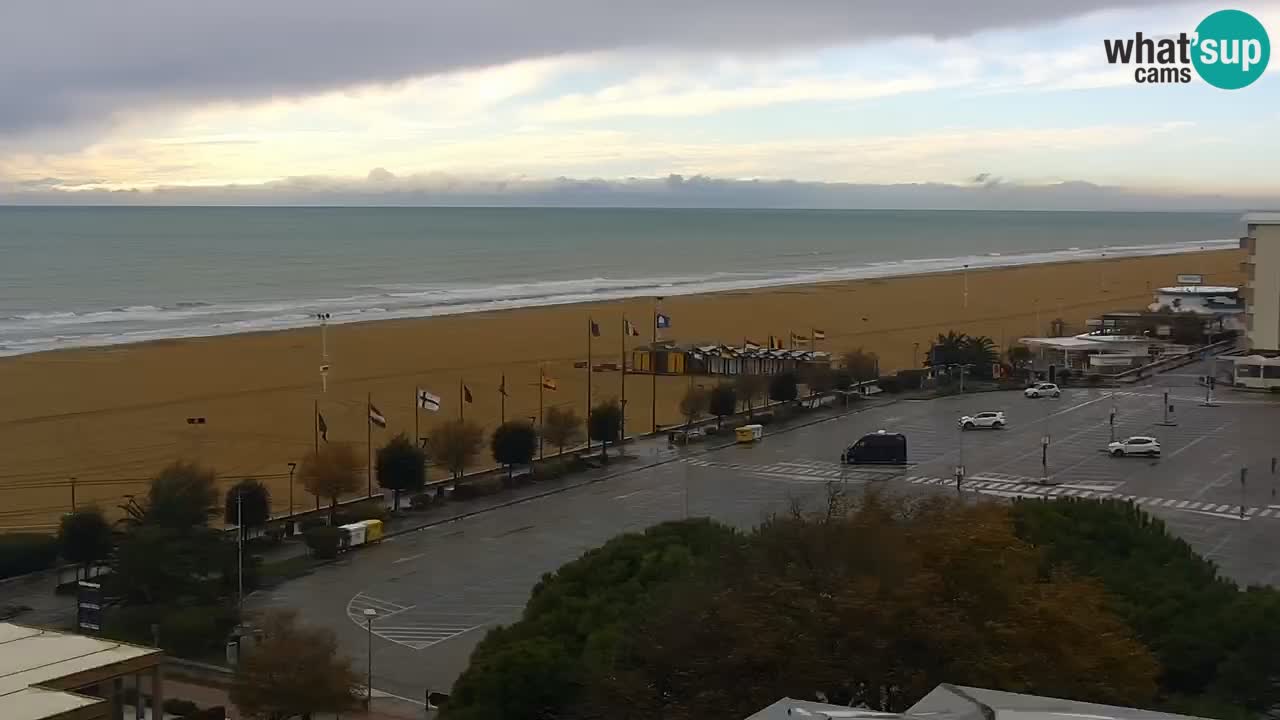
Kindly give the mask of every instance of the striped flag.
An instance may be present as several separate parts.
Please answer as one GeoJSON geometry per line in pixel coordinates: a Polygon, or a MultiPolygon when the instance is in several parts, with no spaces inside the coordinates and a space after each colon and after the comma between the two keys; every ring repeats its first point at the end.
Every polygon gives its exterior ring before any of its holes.
{"type": "Polygon", "coordinates": [[[464,399],[466,403],[473,403],[473,397],[471,392],[468,387],[464,385],[463,387],[464,395],[464,399]]]}
{"type": "Polygon", "coordinates": [[[585,369],[588,367],[588,363],[585,361],[575,361],[573,365],[574,369],[585,369]]]}
{"type": "Polygon", "coordinates": [[[812,332],[813,332],[813,340],[826,340],[826,335],[824,330],[814,328],[812,332]]]}
{"type": "Polygon", "coordinates": [[[803,342],[808,341],[809,338],[806,336],[798,334],[792,332],[791,335],[792,340],[796,342],[803,342]]]}
{"type": "Polygon", "coordinates": [[[385,417],[382,412],[371,403],[368,404],[368,418],[370,423],[384,429],[387,427],[387,422],[385,417]]]}
{"type": "Polygon", "coordinates": [[[636,326],[628,320],[624,318],[624,329],[627,335],[632,336],[640,336],[640,332],[636,326]]]}
{"type": "Polygon", "coordinates": [[[554,379],[546,376],[542,376],[541,381],[542,387],[548,390],[557,390],[557,381],[554,379]]]}

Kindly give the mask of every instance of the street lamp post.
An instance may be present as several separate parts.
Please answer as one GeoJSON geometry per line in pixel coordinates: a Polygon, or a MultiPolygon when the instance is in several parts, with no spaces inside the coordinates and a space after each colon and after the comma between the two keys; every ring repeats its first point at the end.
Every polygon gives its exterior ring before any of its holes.
{"type": "Polygon", "coordinates": [[[291,519],[293,515],[294,502],[293,497],[294,476],[297,465],[297,462],[289,462],[289,505],[288,514],[291,519]]]}
{"type": "Polygon", "coordinates": [[[243,492],[239,487],[236,491],[237,529],[237,535],[238,541],[237,545],[238,555],[237,573],[238,591],[238,604],[242,606],[244,597],[243,582],[244,528],[242,514],[242,500],[243,492]]]}
{"type": "Polygon", "coordinates": [[[367,684],[366,707],[370,707],[372,699],[372,623],[377,613],[373,608],[366,608],[363,612],[366,619],[368,643],[367,652],[367,684]]]}

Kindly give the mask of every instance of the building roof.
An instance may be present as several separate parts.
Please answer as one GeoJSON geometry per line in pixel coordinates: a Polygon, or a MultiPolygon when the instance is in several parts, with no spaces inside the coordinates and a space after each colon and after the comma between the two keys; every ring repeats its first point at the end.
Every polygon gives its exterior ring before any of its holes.
{"type": "Polygon", "coordinates": [[[852,718],[889,719],[902,718],[898,714],[886,713],[789,698],[784,698],[750,716],[745,720],[797,720],[805,718],[823,719],[830,718],[852,718]]]}
{"type": "Polygon", "coordinates": [[[943,683],[907,710],[907,714],[918,720],[985,718],[989,720],[1079,720],[1084,717],[1093,720],[1189,720],[1189,716],[1124,707],[952,685],[943,683]]]}
{"type": "Polygon", "coordinates": [[[1237,293],[1240,288],[1231,286],[1200,286],[1176,286],[1162,287],[1158,289],[1158,293],[1162,294],[1179,295],[1216,295],[1237,293]]]}
{"type": "Polygon", "coordinates": [[[1280,225],[1280,212],[1253,212],[1246,214],[1243,218],[1243,222],[1250,225],[1280,225]]]}
{"type": "Polygon", "coordinates": [[[9,623],[0,623],[0,707],[4,708],[4,720],[39,720],[101,701],[95,698],[40,687],[78,674],[101,669],[127,661],[161,654],[160,650],[68,633],[63,633],[9,623]]]}

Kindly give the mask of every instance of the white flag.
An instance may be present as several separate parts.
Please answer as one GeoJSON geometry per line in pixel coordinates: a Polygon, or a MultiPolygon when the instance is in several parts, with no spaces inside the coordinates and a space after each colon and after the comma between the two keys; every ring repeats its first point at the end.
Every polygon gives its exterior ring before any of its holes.
{"type": "Polygon", "coordinates": [[[420,388],[417,391],[416,402],[419,409],[435,412],[439,411],[441,404],[441,397],[420,388]]]}

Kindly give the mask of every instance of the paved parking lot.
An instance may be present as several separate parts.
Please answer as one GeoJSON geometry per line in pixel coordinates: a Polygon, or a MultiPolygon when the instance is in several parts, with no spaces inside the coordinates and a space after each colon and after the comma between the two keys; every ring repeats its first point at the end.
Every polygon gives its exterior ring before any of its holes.
{"type": "Polygon", "coordinates": [[[1071,496],[1128,498],[1144,506],[1240,582],[1280,583],[1280,560],[1271,549],[1280,534],[1280,506],[1270,460],[1280,449],[1276,442],[1280,405],[1266,397],[1223,394],[1217,407],[1202,407],[1204,396],[1190,371],[1115,393],[1104,390],[1067,390],[1060,399],[1029,400],[1016,393],[986,393],[918,402],[901,402],[769,437],[757,445],[690,454],[680,460],[521,505],[391,539],[274,591],[251,598],[256,606],[297,606],[305,619],[333,627],[345,651],[365,663],[365,609],[375,610],[375,688],[410,698],[449,687],[488,628],[517,619],[532,587],[547,573],[615,535],[686,515],[712,517],[747,528],[796,501],[812,507],[824,499],[828,482],[845,483],[851,491],[872,486],[907,493],[959,493],[968,498],[1071,496]],[[905,468],[851,469],[837,463],[842,449],[862,434],[883,428],[907,434],[911,464],[905,468]],[[1113,458],[1101,452],[1112,435],[1108,420],[1114,406],[1116,436],[1153,435],[1162,441],[1161,459],[1113,458]],[[959,415],[986,410],[1004,410],[1010,422],[1008,429],[961,432],[955,424],[959,415]],[[1165,391],[1169,393],[1176,425],[1163,427],[1165,391]],[[966,466],[967,480],[957,490],[953,473],[957,463],[966,466]],[[1041,465],[1041,437],[1049,435],[1048,464],[1041,465]],[[1249,468],[1244,485],[1240,483],[1240,468],[1249,468]]]}

